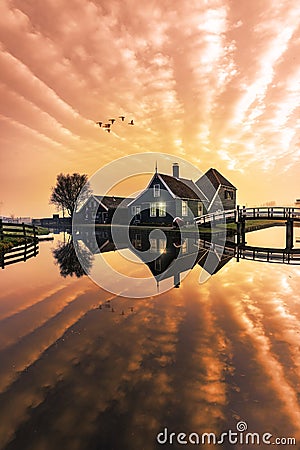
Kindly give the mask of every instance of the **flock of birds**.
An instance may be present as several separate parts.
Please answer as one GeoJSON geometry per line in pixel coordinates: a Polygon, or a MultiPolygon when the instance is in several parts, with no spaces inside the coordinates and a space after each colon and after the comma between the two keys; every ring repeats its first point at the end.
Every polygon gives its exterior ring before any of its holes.
{"type": "MultiPolygon", "coordinates": [[[[114,118],[110,118],[107,123],[105,123],[101,121],[96,122],[97,126],[98,124],[100,128],[102,128],[109,133],[111,132],[111,127],[114,123],[117,120],[114,118]],[[112,123],[109,123],[110,122],[112,123]]],[[[124,116],[119,116],[118,118],[123,122],[124,122],[126,117],[124,116]]],[[[134,121],[132,118],[131,121],[127,124],[132,126],[134,125],[134,121]]]]}

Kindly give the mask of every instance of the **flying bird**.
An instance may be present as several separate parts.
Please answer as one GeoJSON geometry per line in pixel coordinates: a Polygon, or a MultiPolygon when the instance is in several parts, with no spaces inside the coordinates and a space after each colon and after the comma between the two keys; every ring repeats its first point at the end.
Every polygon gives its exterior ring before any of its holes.
{"type": "Polygon", "coordinates": [[[107,123],[102,126],[105,128],[110,128],[111,124],[109,123],[107,123]]]}
{"type": "Polygon", "coordinates": [[[95,123],[99,125],[99,127],[101,127],[103,122],[97,122],[95,123]]]}
{"type": "Polygon", "coordinates": [[[110,128],[106,128],[105,132],[106,130],[109,134],[111,131],[111,129],[110,128]]]}
{"type": "Polygon", "coordinates": [[[125,116],[119,116],[119,117],[123,122],[125,118],[125,116]]]}
{"type": "Polygon", "coordinates": [[[127,124],[132,125],[134,125],[134,121],[132,120],[127,124]]]}
{"type": "Polygon", "coordinates": [[[115,121],[115,119],[109,119],[109,121],[111,121],[112,125],[115,121]]]}

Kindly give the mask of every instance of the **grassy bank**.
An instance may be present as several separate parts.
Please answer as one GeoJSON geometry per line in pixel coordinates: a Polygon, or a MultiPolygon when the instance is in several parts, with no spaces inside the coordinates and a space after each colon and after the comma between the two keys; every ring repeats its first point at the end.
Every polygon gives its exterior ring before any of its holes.
{"type": "MultiPolygon", "coordinates": [[[[20,234],[20,237],[11,237],[9,236],[9,232],[4,234],[3,238],[0,242],[0,251],[5,252],[16,246],[21,245],[26,242],[24,236],[23,238],[23,233],[20,229],[20,233],[16,232],[13,233],[16,234],[20,234]]],[[[42,235],[49,234],[49,230],[47,228],[41,227],[36,227],[36,231],[37,235],[42,235]]]]}

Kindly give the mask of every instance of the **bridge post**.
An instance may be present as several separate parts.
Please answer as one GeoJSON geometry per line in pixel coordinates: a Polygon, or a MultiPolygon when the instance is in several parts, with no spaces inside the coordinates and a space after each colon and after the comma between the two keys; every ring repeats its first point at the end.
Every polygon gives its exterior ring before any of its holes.
{"type": "Polygon", "coordinates": [[[286,248],[287,250],[291,250],[293,247],[293,220],[289,219],[288,219],[286,223],[286,248]]]}
{"type": "Polygon", "coordinates": [[[235,216],[237,231],[237,245],[239,245],[241,240],[241,227],[240,216],[239,205],[237,205],[236,210],[236,218],[235,216]]]}
{"type": "Polygon", "coordinates": [[[246,219],[242,218],[241,225],[241,232],[242,244],[244,245],[246,244],[245,233],[245,220],[246,219]]]}

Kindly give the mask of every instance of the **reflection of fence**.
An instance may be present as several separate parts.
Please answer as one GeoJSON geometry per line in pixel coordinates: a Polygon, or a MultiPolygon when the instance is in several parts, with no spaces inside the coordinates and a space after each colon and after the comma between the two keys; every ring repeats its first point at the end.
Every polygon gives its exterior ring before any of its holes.
{"type": "Polygon", "coordinates": [[[38,254],[38,242],[36,239],[34,242],[30,242],[26,241],[25,243],[13,248],[6,252],[0,252],[0,263],[2,270],[6,266],[19,262],[23,261],[24,262],[28,259],[38,254]]]}
{"type": "Polygon", "coordinates": [[[23,223],[22,224],[8,223],[3,223],[0,218],[0,240],[1,242],[12,239],[14,240],[19,239],[14,247],[6,251],[2,250],[0,253],[0,265],[3,270],[5,266],[15,263],[26,260],[38,254],[38,240],[35,226],[23,223]]]}

